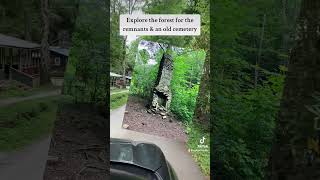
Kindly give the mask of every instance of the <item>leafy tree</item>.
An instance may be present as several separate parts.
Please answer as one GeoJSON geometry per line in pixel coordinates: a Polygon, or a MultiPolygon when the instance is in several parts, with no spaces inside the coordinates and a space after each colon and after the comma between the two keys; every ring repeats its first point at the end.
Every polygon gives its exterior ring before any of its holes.
{"type": "Polygon", "coordinates": [[[200,78],[202,74],[204,61],[206,55],[204,51],[197,51],[187,52],[184,54],[180,55],[175,58],[172,83],[171,85],[172,93],[172,102],[170,107],[172,112],[176,114],[180,119],[188,123],[192,123],[194,112],[196,105],[197,96],[199,91],[200,78]]]}
{"type": "Polygon", "coordinates": [[[316,116],[307,107],[316,103],[316,101],[313,97],[314,93],[320,91],[318,83],[320,79],[317,75],[320,69],[320,48],[319,44],[320,10],[320,5],[319,1],[303,0],[301,6],[301,11],[298,21],[295,47],[291,51],[288,69],[288,75],[286,78],[282,101],[277,121],[277,127],[270,162],[270,175],[269,179],[319,179],[320,175],[317,168],[319,165],[318,157],[319,153],[319,133],[316,116]]]}
{"type": "MultiPolygon", "coordinates": [[[[143,9],[146,14],[180,14],[185,10],[187,6],[187,2],[184,0],[154,0],[147,0],[145,4],[143,9]]],[[[160,43],[163,47],[165,53],[169,53],[169,55],[172,51],[172,46],[180,47],[184,47],[190,42],[191,38],[187,36],[180,37],[174,36],[150,36],[146,37],[142,37],[143,39],[151,41],[160,43]]]]}
{"type": "Polygon", "coordinates": [[[106,41],[107,28],[106,27],[105,14],[106,14],[104,1],[91,2],[83,1],[80,6],[80,12],[78,18],[77,17],[76,29],[73,35],[73,46],[70,53],[68,68],[65,79],[66,81],[65,85],[66,93],[74,96],[77,102],[85,102],[97,104],[106,101],[105,97],[107,96],[108,86],[108,74],[107,69],[108,63],[106,57],[107,50],[106,41]]]}
{"type": "MultiPolygon", "coordinates": [[[[235,1],[217,0],[211,6],[212,17],[211,21],[213,22],[211,31],[212,41],[211,52],[213,52],[211,63],[210,75],[212,78],[211,97],[212,143],[213,157],[210,162],[213,166],[213,177],[219,179],[263,179],[266,177],[264,171],[266,167],[272,141],[276,118],[282,96],[282,90],[286,69],[286,63],[290,46],[284,48],[283,43],[283,33],[291,34],[295,23],[291,20],[283,29],[283,15],[282,2],[270,0],[264,1],[259,0],[247,1],[243,1],[239,0],[235,1]],[[259,72],[257,85],[255,87],[255,68],[259,72]],[[259,63],[255,63],[259,57],[260,59],[259,63]],[[262,31],[265,38],[261,37],[262,31]],[[283,32],[286,28],[287,32],[283,32]]],[[[293,5],[298,1],[288,1],[286,8],[294,17],[296,10],[293,5]]],[[[288,42],[292,41],[291,37],[288,42]]]]}

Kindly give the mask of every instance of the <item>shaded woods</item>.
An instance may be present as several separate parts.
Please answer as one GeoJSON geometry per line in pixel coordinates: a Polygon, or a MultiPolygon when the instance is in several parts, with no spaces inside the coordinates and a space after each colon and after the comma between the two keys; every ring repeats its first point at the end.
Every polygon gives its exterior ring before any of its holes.
{"type": "Polygon", "coordinates": [[[213,126],[212,137],[212,155],[213,177],[219,179],[319,179],[319,172],[316,168],[318,156],[318,128],[315,124],[319,111],[314,107],[320,104],[315,95],[319,90],[317,73],[319,72],[319,50],[318,46],[319,34],[316,29],[319,28],[319,16],[320,3],[312,0],[277,1],[271,0],[266,1],[256,0],[248,2],[238,1],[227,1],[219,0],[212,6],[213,20],[213,60],[212,75],[213,85],[212,122],[213,126]]]}
{"type": "Polygon", "coordinates": [[[98,104],[105,107],[106,112],[109,87],[107,53],[107,13],[104,1],[99,1],[92,3],[88,1],[85,1],[80,4],[79,15],[77,18],[75,30],[72,37],[72,41],[73,45],[70,52],[69,60],[65,77],[64,93],[71,95],[74,97],[75,102],[98,104]]]}
{"type": "Polygon", "coordinates": [[[283,5],[281,1],[267,0],[269,1],[256,0],[248,2],[219,0],[211,7],[213,26],[213,42],[212,79],[213,83],[212,119],[213,130],[211,135],[212,139],[211,151],[212,155],[213,176],[217,179],[264,179],[273,139],[273,133],[279,108],[287,68],[290,45],[294,42],[295,21],[299,11],[299,1],[287,1],[283,5]]]}

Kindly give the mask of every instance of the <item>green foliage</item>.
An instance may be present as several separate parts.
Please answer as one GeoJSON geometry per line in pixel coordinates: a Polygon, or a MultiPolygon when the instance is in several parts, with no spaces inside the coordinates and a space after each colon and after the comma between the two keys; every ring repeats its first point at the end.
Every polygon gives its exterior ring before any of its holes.
{"type": "Polygon", "coordinates": [[[153,89],[156,79],[159,66],[159,64],[154,65],[146,64],[142,64],[136,63],[133,73],[132,80],[131,79],[130,93],[134,95],[141,96],[139,97],[151,98],[152,89],[153,89]]]}
{"type": "Polygon", "coordinates": [[[144,7],[144,12],[148,14],[177,14],[182,13],[182,12],[186,7],[187,9],[187,1],[185,0],[147,0],[144,7]]]}
{"type": "MultiPolygon", "coordinates": [[[[147,0],[144,5],[143,10],[146,14],[182,14],[188,7],[188,2],[185,0],[147,0]]],[[[143,38],[143,39],[160,43],[166,44],[170,46],[184,47],[188,45],[192,39],[193,38],[191,38],[187,36],[146,36],[141,38],[143,38]]]]}
{"type": "Polygon", "coordinates": [[[150,56],[147,50],[145,49],[143,49],[139,51],[139,56],[142,62],[145,64],[149,61],[150,57],[150,56]]]}
{"type": "MultiPolygon", "coordinates": [[[[40,43],[42,36],[42,28],[41,5],[41,1],[35,0],[30,0],[26,1],[22,0],[2,0],[0,3],[0,33],[6,34],[40,43]]],[[[64,38],[69,41],[68,37],[70,36],[72,32],[74,27],[74,23],[76,18],[78,9],[77,6],[79,2],[78,0],[56,0],[50,1],[49,10],[50,36],[49,43],[53,45],[57,43],[57,39],[61,38],[61,34],[66,35],[64,38]]]]}
{"type": "Polygon", "coordinates": [[[37,105],[39,105],[39,110],[40,112],[44,112],[44,111],[48,110],[49,107],[48,104],[44,103],[45,102],[41,102],[37,105]]]}
{"type": "Polygon", "coordinates": [[[190,123],[187,127],[187,129],[190,129],[188,135],[188,140],[187,145],[189,150],[191,150],[192,155],[195,160],[198,164],[205,176],[209,176],[210,174],[210,149],[208,148],[207,147],[204,151],[198,148],[199,143],[200,145],[199,141],[202,137],[206,137],[204,146],[205,145],[208,145],[209,148],[210,142],[210,135],[207,131],[207,133],[203,133],[206,131],[203,129],[202,129],[201,125],[194,123],[190,123]]]}
{"type": "Polygon", "coordinates": [[[202,70],[205,57],[204,51],[191,51],[176,57],[174,61],[174,66],[173,75],[171,83],[172,95],[172,100],[170,108],[172,112],[176,114],[179,118],[184,121],[191,122],[193,118],[193,115],[196,104],[196,101],[199,89],[200,79],[202,74],[202,70]]]}
{"type": "MultiPolygon", "coordinates": [[[[185,122],[191,122],[193,118],[193,115],[196,104],[197,94],[198,96],[199,87],[205,55],[205,51],[190,51],[186,50],[183,54],[179,55],[174,54],[174,63],[173,74],[171,83],[172,99],[170,109],[173,113],[177,115],[179,119],[185,122]]],[[[159,68],[159,63],[162,56],[162,51],[158,51],[156,59],[157,64],[150,64],[145,60],[149,59],[149,55],[144,55],[148,52],[144,50],[140,50],[138,53],[138,57],[135,66],[131,83],[130,90],[130,94],[138,96],[148,99],[152,99],[152,90],[153,90],[159,68]]]]}
{"type": "Polygon", "coordinates": [[[52,97],[41,98],[34,100],[30,100],[16,103],[0,109],[0,151],[14,150],[22,147],[44,136],[45,135],[50,134],[53,127],[54,122],[56,118],[56,113],[58,105],[62,103],[67,103],[72,100],[68,97],[62,96],[56,96],[52,97]],[[46,110],[41,110],[41,106],[47,106],[46,110]]]}
{"type": "Polygon", "coordinates": [[[110,96],[110,109],[115,109],[122,106],[123,105],[127,103],[128,95],[128,93],[126,92],[124,93],[120,93],[114,94],[110,96]]]}
{"type": "Polygon", "coordinates": [[[284,8],[281,1],[267,0],[239,1],[216,0],[212,5],[213,37],[213,44],[211,48],[214,53],[211,65],[211,75],[213,84],[212,93],[211,117],[212,119],[212,139],[213,144],[211,148],[213,152],[212,164],[213,164],[214,178],[225,179],[264,179],[264,172],[267,162],[273,136],[273,131],[281,97],[286,69],[282,66],[278,68],[279,66],[287,63],[291,39],[286,37],[288,34],[292,34],[295,24],[294,19],[297,17],[299,0],[287,1],[284,8]],[[254,82],[255,76],[254,69],[258,55],[264,14],[266,16],[266,20],[264,32],[264,39],[262,39],[261,58],[258,64],[259,69],[258,86],[254,88],[254,82]]]}
{"type": "Polygon", "coordinates": [[[73,40],[73,46],[71,50],[65,80],[65,93],[74,96],[76,102],[86,102],[97,103],[104,102],[106,103],[108,87],[108,74],[107,69],[108,65],[106,51],[106,34],[108,33],[106,27],[105,13],[104,4],[99,1],[93,3],[83,2],[80,7],[80,14],[77,20],[75,31],[72,38],[73,40]]]}
{"type": "Polygon", "coordinates": [[[274,75],[269,77],[267,81],[262,85],[256,88],[240,94],[235,94],[228,96],[224,96],[216,97],[214,112],[215,115],[214,130],[212,135],[213,139],[213,146],[211,147],[214,155],[212,160],[216,168],[216,172],[215,176],[221,176],[227,179],[264,179],[264,171],[267,164],[268,158],[273,136],[273,131],[275,124],[275,120],[280,103],[284,79],[284,75],[274,75]]]}

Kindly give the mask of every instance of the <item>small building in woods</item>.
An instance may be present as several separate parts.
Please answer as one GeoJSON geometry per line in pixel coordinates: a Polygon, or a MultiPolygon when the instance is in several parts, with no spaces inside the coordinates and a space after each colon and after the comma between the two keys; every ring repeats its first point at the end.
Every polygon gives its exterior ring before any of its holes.
{"type": "Polygon", "coordinates": [[[126,80],[124,83],[124,81],[123,75],[115,74],[117,73],[110,72],[110,87],[113,88],[125,88],[129,86],[130,86],[131,81],[131,77],[130,76],[126,76],[126,80]]]}
{"type": "MultiPolygon", "coordinates": [[[[42,59],[41,52],[41,47],[39,44],[27,41],[6,35],[0,34],[0,80],[15,80],[24,84],[31,87],[38,87],[40,84],[40,74],[43,63],[41,60],[42,59]]],[[[50,51],[49,72],[51,79],[58,78],[62,79],[68,59],[68,50],[63,48],[55,47],[50,47],[50,51]]]]}
{"type": "Polygon", "coordinates": [[[52,84],[56,86],[62,86],[63,84],[64,77],[64,73],[66,69],[67,63],[68,62],[69,50],[65,48],[57,47],[51,47],[49,48],[50,52],[50,60],[49,65],[50,63],[50,76],[52,84]]]}

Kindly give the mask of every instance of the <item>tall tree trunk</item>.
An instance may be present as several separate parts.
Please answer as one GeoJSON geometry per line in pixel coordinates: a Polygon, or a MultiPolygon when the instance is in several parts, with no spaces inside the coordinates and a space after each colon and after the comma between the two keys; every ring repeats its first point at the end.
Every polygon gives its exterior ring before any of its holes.
{"type": "Polygon", "coordinates": [[[257,87],[259,78],[259,67],[261,59],[262,47],[263,42],[264,38],[266,19],[266,14],[264,14],[263,19],[263,21],[261,31],[259,46],[257,60],[256,58],[255,73],[255,77],[254,86],[257,87]]]}
{"type": "Polygon", "coordinates": [[[282,42],[282,46],[283,50],[285,50],[286,52],[287,48],[288,36],[288,25],[287,14],[288,4],[287,0],[282,0],[282,17],[283,27],[282,42]]]}
{"type": "Polygon", "coordinates": [[[275,136],[276,141],[273,144],[271,157],[269,163],[269,179],[276,180],[307,180],[320,179],[319,162],[319,154],[315,153],[319,146],[319,132],[314,128],[315,116],[305,107],[316,103],[312,96],[316,91],[320,93],[320,5],[320,1],[316,0],[303,0],[297,28],[296,44],[290,56],[288,71],[283,94],[283,97],[278,118],[275,136]]]}
{"type": "Polygon", "coordinates": [[[209,127],[209,123],[210,123],[209,119],[210,111],[210,67],[210,54],[208,51],[206,54],[206,58],[204,64],[204,68],[203,75],[201,79],[197,101],[195,112],[195,117],[200,124],[204,126],[202,127],[209,127]]]}
{"type": "Polygon", "coordinates": [[[41,82],[44,83],[48,81],[49,79],[49,66],[48,68],[49,62],[49,46],[48,42],[49,34],[49,15],[48,4],[48,0],[41,0],[41,11],[43,24],[43,28],[41,46],[42,59],[41,72],[41,82]]]}
{"type": "Polygon", "coordinates": [[[24,10],[24,20],[25,24],[23,25],[25,25],[24,30],[24,39],[30,41],[31,41],[31,20],[30,13],[27,8],[27,6],[24,10]]]}
{"type": "Polygon", "coordinates": [[[126,44],[127,36],[125,36],[123,40],[123,55],[122,53],[123,60],[122,65],[123,71],[122,75],[123,73],[123,85],[126,86],[126,65],[127,67],[126,60],[126,44]]]}
{"type": "MultiPolygon", "coordinates": [[[[125,87],[126,85],[126,70],[127,66],[126,57],[126,46],[127,36],[125,36],[123,42],[123,82],[125,87]]],[[[136,1],[137,0],[132,1],[134,0],[129,0],[128,5],[128,14],[132,14],[133,11],[135,7],[136,1]]]]}

